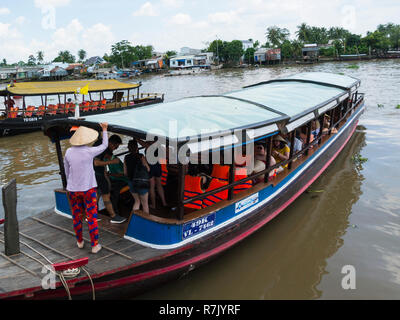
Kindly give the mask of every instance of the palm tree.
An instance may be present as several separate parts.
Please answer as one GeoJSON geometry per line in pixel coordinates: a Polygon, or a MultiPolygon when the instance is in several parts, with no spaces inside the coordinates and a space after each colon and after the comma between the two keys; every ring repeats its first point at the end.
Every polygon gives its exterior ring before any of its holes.
{"type": "Polygon", "coordinates": [[[289,29],[283,28],[282,29],[276,26],[272,26],[267,29],[266,34],[267,39],[276,47],[278,47],[288,38],[290,34],[288,30],[289,29]]]}
{"type": "Polygon", "coordinates": [[[80,60],[80,62],[84,62],[82,61],[86,58],[87,54],[85,50],[81,49],[78,51],[78,56],[80,60]]]}
{"type": "Polygon", "coordinates": [[[309,36],[310,30],[306,23],[303,23],[297,27],[298,29],[296,32],[298,39],[299,40],[303,42],[308,42],[309,40],[309,36]]]}
{"type": "Polygon", "coordinates": [[[37,54],[37,60],[38,64],[41,64],[42,63],[44,58],[44,54],[43,51],[38,51],[37,54]]]}

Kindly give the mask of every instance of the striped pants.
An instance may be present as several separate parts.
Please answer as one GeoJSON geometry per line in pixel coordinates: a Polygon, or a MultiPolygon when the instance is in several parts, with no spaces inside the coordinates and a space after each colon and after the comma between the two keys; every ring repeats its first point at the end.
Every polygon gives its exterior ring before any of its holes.
{"type": "Polygon", "coordinates": [[[82,229],[82,219],[84,216],[85,211],[88,224],[91,241],[91,247],[97,246],[99,237],[98,232],[97,215],[98,211],[97,202],[97,192],[95,187],[89,190],[84,192],[68,192],[68,197],[71,205],[72,211],[73,221],[73,225],[78,242],[83,242],[82,229]]]}

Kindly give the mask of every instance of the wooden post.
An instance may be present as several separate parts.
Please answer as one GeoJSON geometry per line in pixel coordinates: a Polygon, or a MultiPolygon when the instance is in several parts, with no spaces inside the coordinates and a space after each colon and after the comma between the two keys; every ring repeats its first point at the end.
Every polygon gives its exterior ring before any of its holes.
{"type": "MultiPolygon", "coordinates": [[[[271,163],[272,145],[272,137],[268,137],[266,141],[266,169],[268,169],[269,168],[271,163]]],[[[268,183],[269,179],[269,175],[270,171],[267,171],[264,177],[264,182],[267,183],[268,183]]]]}
{"type": "Polygon", "coordinates": [[[64,165],[63,158],[60,141],[58,135],[55,139],[56,149],[58,160],[59,165],[60,169],[60,173],[64,190],[65,190],[67,186],[67,182],[65,170],[64,165]]]}
{"type": "MultiPolygon", "coordinates": [[[[312,121],[310,121],[307,126],[307,134],[306,143],[306,147],[309,147],[311,138],[312,125],[312,121]]],[[[309,153],[309,149],[307,149],[305,153],[306,157],[309,153]]]]}
{"type": "Polygon", "coordinates": [[[10,183],[2,188],[2,194],[3,204],[5,215],[4,231],[5,250],[5,254],[8,256],[14,255],[20,253],[19,238],[19,231],[16,208],[17,204],[17,194],[16,179],[13,179],[10,183]]]}
{"type": "Polygon", "coordinates": [[[180,163],[177,165],[179,166],[178,173],[178,198],[177,213],[177,217],[179,220],[183,220],[184,216],[184,206],[183,202],[184,198],[185,178],[186,166],[188,165],[184,165],[180,163]]]}
{"type": "Polygon", "coordinates": [[[292,166],[292,162],[293,162],[292,160],[294,152],[295,137],[296,129],[292,131],[291,136],[290,142],[291,144],[290,149],[290,153],[289,157],[290,161],[288,165],[288,169],[291,170],[292,166]]]}

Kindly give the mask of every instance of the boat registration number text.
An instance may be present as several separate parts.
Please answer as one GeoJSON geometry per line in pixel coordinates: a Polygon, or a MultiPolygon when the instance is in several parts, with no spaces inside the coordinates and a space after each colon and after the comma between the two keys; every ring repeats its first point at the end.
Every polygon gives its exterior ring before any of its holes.
{"type": "Polygon", "coordinates": [[[213,213],[209,215],[190,222],[183,225],[183,229],[182,238],[185,239],[195,235],[204,231],[214,226],[215,224],[215,219],[216,215],[217,214],[213,213]]]}

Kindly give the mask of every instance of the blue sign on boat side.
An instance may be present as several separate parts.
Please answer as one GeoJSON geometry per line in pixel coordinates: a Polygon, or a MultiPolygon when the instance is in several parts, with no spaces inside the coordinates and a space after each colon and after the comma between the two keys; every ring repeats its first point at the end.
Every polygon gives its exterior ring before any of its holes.
{"type": "Polygon", "coordinates": [[[203,217],[185,224],[183,226],[182,238],[183,240],[193,236],[206,230],[213,227],[215,224],[216,213],[215,212],[205,217],[203,217]]]}

